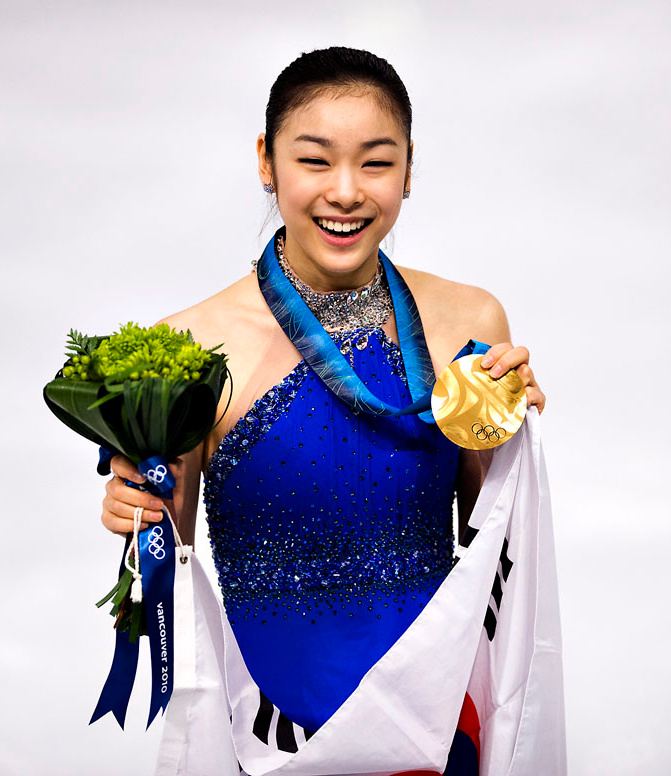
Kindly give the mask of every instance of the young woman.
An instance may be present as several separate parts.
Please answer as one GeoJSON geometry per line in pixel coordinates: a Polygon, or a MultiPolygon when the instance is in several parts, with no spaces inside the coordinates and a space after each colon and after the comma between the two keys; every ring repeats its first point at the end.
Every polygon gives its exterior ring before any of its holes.
{"type": "MultiPolygon", "coordinates": [[[[331,362],[326,356],[317,370],[290,318],[288,326],[268,285],[266,263],[278,262],[282,275],[320,322],[311,346],[323,348],[325,331],[371,394],[395,408],[411,404],[408,368],[398,344],[398,315],[378,250],[411,190],[411,106],[405,87],[391,65],[367,52],[333,47],[302,55],[280,74],[271,91],[266,114],[266,131],[257,141],[260,180],[265,190],[275,197],[284,225],[266,250],[263,267],[196,306],[166,319],[177,330],[189,330],[207,348],[224,341],[235,388],[228,412],[203,445],[173,465],[178,479],[174,505],[182,540],[192,543],[201,471],[205,473],[205,490],[211,541],[226,612],[250,674],[262,692],[285,717],[312,733],[323,725],[355,689],[362,677],[406,631],[452,568],[452,503],[456,492],[462,528],[475,501],[487,467],[486,456],[456,448],[437,428],[414,415],[377,414],[360,409],[323,380],[331,362]]],[[[421,352],[424,337],[434,372],[439,373],[470,338],[492,344],[483,362],[495,378],[515,368],[526,386],[528,403],[542,410],[545,401],[528,364],[528,350],[511,346],[505,312],[489,292],[401,267],[397,287],[410,290],[421,319],[414,343],[421,352]]],[[[144,526],[161,519],[159,499],[123,485],[123,477],[140,483],[143,479],[129,461],[117,455],[103,505],[103,525],[120,535],[132,530],[134,507],[144,507],[144,526]]],[[[448,772],[470,773],[469,754],[455,737],[448,772]]]]}

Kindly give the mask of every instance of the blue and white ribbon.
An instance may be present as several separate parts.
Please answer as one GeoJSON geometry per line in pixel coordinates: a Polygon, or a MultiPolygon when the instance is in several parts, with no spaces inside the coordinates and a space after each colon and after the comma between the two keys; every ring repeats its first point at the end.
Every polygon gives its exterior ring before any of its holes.
{"type": "MultiPolygon", "coordinates": [[[[147,728],[160,710],[165,711],[173,689],[174,653],[174,609],[173,590],[175,571],[175,536],[168,509],[164,508],[165,517],[162,522],[139,532],[138,541],[143,603],[150,648],[152,677],[152,687],[147,728]]],[[[127,631],[120,631],[117,627],[115,651],[111,667],[90,724],[111,711],[123,729],[128,704],[136,675],[139,651],[139,640],[131,642],[127,631]]],[[[154,456],[139,464],[138,468],[148,480],[143,486],[126,481],[129,486],[144,489],[164,498],[172,499],[175,482],[166,459],[161,456],[154,456]]],[[[99,470],[109,468],[109,462],[116,452],[101,448],[99,470]]],[[[120,575],[124,572],[124,563],[121,564],[120,575]]]]}

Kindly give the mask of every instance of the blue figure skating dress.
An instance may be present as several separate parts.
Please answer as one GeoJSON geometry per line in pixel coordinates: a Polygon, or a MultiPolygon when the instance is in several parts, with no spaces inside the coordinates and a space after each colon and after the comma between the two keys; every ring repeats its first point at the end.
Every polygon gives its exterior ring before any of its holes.
{"type": "MultiPolygon", "coordinates": [[[[415,620],[453,565],[452,507],[459,450],[436,427],[410,415],[395,417],[356,413],[331,392],[303,360],[283,380],[259,398],[222,441],[211,460],[204,488],[212,548],[226,611],[249,672],[263,694],[291,720],[309,731],[316,731],[354,691],[364,674],[379,660],[415,620]]],[[[350,359],[355,371],[375,396],[397,407],[411,403],[400,349],[377,327],[330,335],[350,359]]]]}

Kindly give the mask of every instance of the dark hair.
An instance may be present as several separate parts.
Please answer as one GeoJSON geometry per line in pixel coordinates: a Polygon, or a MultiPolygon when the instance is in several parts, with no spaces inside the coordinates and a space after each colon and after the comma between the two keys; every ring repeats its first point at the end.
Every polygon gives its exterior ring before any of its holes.
{"type": "Polygon", "coordinates": [[[393,67],[385,60],[366,51],[344,47],[332,47],[302,54],[282,71],[271,89],[266,110],[266,130],[265,137],[266,151],[272,160],[275,138],[289,114],[297,108],[305,104],[319,94],[331,89],[346,91],[354,87],[373,87],[380,102],[397,117],[405,135],[408,145],[408,162],[411,160],[410,141],[411,135],[412,109],[406,88],[393,67]]]}

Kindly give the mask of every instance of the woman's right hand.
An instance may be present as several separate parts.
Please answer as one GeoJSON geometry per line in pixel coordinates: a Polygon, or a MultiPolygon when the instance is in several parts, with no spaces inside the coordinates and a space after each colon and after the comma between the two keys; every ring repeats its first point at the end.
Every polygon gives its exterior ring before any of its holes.
{"type": "Polygon", "coordinates": [[[124,479],[140,484],[145,483],[145,478],[127,457],[120,455],[115,455],[111,461],[111,467],[114,477],[106,483],[106,495],[103,501],[102,523],[111,532],[122,535],[133,531],[133,519],[135,510],[138,506],[144,508],[140,530],[147,528],[149,524],[160,522],[163,516],[161,510],[163,503],[161,499],[147,492],[132,488],[124,484],[124,479]]]}

